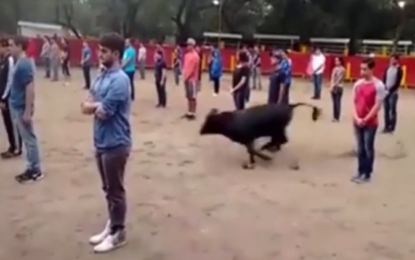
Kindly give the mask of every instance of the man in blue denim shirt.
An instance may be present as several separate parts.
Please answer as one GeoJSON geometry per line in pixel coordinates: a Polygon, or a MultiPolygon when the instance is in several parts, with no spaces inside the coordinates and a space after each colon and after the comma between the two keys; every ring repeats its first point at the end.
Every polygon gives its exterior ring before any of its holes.
{"type": "Polygon", "coordinates": [[[34,79],[34,74],[33,65],[30,59],[26,56],[26,52],[29,41],[26,37],[21,36],[17,36],[13,39],[9,39],[9,43],[10,51],[16,61],[12,78],[9,101],[10,111],[13,121],[21,135],[25,150],[28,163],[26,170],[21,174],[16,176],[16,180],[21,183],[40,180],[43,176],[41,171],[39,151],[37,137],[34,131],[34,127],[33,120],[35,96],[34,79]]]}
{"type": "Polygon", "coordinates": [[[126,241],[125,233],[126,199],[124,184],[124,172],[131,148],[131,128],[130,124],[131,106],[131,100],[130,96],[131,90],[129,77],[123,72],[120,62],[124,49],[124,40],[118,34],[112,33],[103,36],[100,40],[99,53],[100,60],[105,68],[99,74],[93,84],[89,97],[82,103],[81,107],[84,114],[89,114],[94,116],[94,144],[96,151],[96,160],[107,202],[109,219],[104,229],[101,233],[90,238],[90,243],[95,245],[94,251],[98,253],[102,253],[110,251],[124,245],[126,241]]]}
{"type": "Polygon", "coordinates": [[[287,104],[289,103],[289,94],[292,78],[292,67],[288,56],[286,51],[281,51],[278,56],[279,62],[279,69],[278,67],[280,80],[279,81],[280,87],[279,85],[278,103],[282,103],[287,104]]]}

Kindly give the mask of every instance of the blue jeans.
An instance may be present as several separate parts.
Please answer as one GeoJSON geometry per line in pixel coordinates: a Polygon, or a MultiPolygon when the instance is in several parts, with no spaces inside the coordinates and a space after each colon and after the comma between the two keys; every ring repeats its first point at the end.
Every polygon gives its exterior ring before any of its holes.
{"type": "Polygon", "coordinates": [[[372,174],[375,158],[375,139],[377,130],[377,126],[363,126],[361,127],[354,124],[354,128],[357,145],[358,169],[358,175],[366,178],[370,178],[372,174]]]}
{"type": "Polygon", "coordinates": [[[314,92],[313,98],[318,99],[322,98],[321,97],[321,95],[323,80],[323,74],[313,74],[312,77],[313,82],[314,92]]]}
{"type": "Polygon", "coordinates": [[[397,104],[399,97],[398,93],[394,92],[387,96],[385,100],[384,101],[384,121],[385,125],[384,129],[387,131],[394,131],[396,127],[397,121],[397,104]]]}
{"type": "Polygon", "coordinates": [[[11,108],[10,112],[12,116],[13,121],[16,126],[18,131],[21,136],[25,150],[26,154],[27,164],[27,170],[34,171],[41,171],[40,161],[40,157],[38,144],[37,137],[34,131],[33,122],[29,123],[29,124],[23,121],[23,116],[24,110],[18,110],[11,108]]]}

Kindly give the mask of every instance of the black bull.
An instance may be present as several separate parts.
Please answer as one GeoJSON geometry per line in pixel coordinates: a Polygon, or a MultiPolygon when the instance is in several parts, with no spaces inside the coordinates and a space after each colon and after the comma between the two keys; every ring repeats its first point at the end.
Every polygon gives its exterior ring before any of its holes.
{"type": "Polygon", "coordinates": [[[286,129],[293,117],[295,108],[302,106],[306,106],[312,108],[312,120],[317,121],[322,111],[315,106],[307,103],[297,103],[288,105],[280,104],[270,104],[254,106],[241,111],[225,111],[221,112],[216,109],[212,109],[208,114],[200,131],[200,135],[212,135],[216,134],[224,136],[235,142],[245,146],[249,155],[249,161],[242,166],[245,168],[253,168],[255,164],[255,156],[267,161],[271,160],[270,156],[266,155],[255,149],[254,144],[255,140],[262,137],[271,137],[270,141],[262,146],[260,150],[266,150],[273,152],[280,150],[281,146],[287,143],[288,139],[286,135],[286,129]]]}

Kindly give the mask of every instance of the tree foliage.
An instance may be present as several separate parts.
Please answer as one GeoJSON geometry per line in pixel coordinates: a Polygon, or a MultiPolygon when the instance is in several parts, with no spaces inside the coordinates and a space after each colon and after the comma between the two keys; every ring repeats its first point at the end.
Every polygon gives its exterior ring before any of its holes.
{"type": "Polygon", "coordinates": [[[98,35],[107,31],[117,31],[124,35],[142,38],[155,38],[159,39],[167,35],[174,35],[182,39],[191,36],[195,37],[199,36],[205,31],[219,31],[249,35],[255,33],[262,33],[292,35],[299,35],[303,38],[314,37],[345,37],[353,39],[363,38],[390,39],[397,39],[401,38],[412,39],[415,32],[415,0],[406,0],[406,7],[402,10],[398,5],[398,0],[234,0],[221,0],[220,5],[214,5],[211,0],[95,0],[3,0],[0,3],[0,32],[12,33],[16,31],[16,25],[18,20],[26,20],[51,23],[58,23],[70,29],[77,35],[98,35]]]}

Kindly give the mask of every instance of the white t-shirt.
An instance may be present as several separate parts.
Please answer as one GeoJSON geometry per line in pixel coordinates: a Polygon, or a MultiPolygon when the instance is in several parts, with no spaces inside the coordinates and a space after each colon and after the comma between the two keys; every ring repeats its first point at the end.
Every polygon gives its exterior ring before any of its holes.
{"type": "Polygon", "coordinates": [[[313,54],[312,57],[311,64],[312,68],[312,72],[316,74],[321,74],[324,72],[326,59],[324,55],[322,54],[313,54]]]}
{"type": "Polygon", "coordinates": [[[146,58],[146,48],[143,46],[141,46],[138,51],[138,59],[139,61],[147,59],[146,58]]]}

